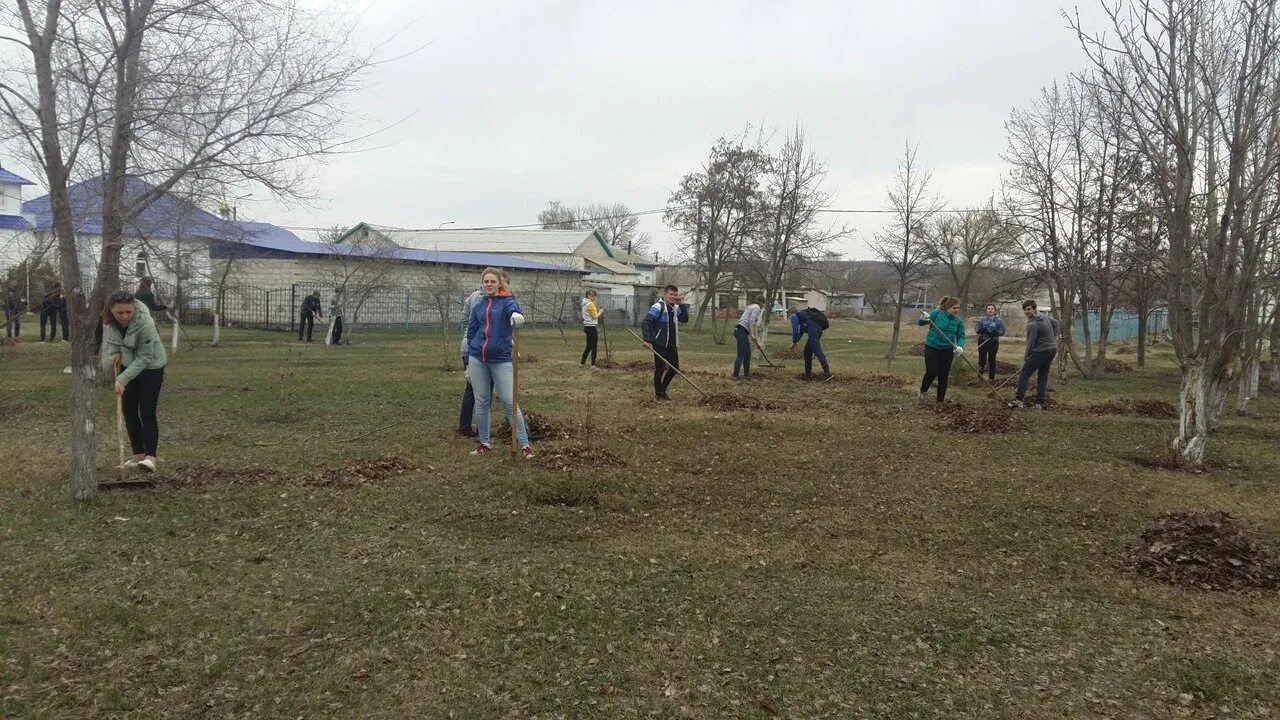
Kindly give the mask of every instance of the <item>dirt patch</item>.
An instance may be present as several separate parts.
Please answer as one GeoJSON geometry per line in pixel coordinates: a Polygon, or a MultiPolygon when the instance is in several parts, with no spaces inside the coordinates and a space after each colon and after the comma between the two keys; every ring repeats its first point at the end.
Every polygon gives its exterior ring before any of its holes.
{"type": "Polygon", "coordinates": [[[803,346],[796,346],[794,347],[788,346],[771,353],[771,359],[778,360],[778,359],[789,360],[803,359],[803,346]]]}
{"type": "Polygon", "coordinates": [[[922,342],[907,346],[903,352],[904,355],[922,357],[925,353],[925,344],[922,342]]]}
{"type": "Polygon", "coordinates": [[[379,458],[352,461],[337,467],[321,468],[307,473],[293,474],[278,469],[253,465],[231,468],[202,463],[196,463],[180,466],[170,472],[161,472],[154,476],[158,484],[199,486],[217,484],[263,485],[274,484],[296,484],[312,486],[347,487],[356,487],[378,483],[403,474],[414,468],[409,462],[392,455],[387,455],[379,458]]]}
{"type": "Polygon", "coordinates": [[[601,359],[596,362],[596,367],[602,369],[616,369],[620,367],[618,363],[608,359],[601,359]]]}
{"type": "Polygon", "coordinates": [[[1117,398],[1103,403],[1092,405],[1085,409],[1088,413],[1098,415],[1132,415],[1151,418],[1172,419],[1179,417],[1178,409],[1170,403],[1161,400],[1130,398],[1117,398]]]}
{"type": "Polygon", "coordinates": [[[521,353],[519,357],[519,363],[526,364],[538,362],[538,357],[530,353],[521,353]]]}
{"type": "Polygon", "coordinates": [[[995,368],[998,375],[1016,375],[1021,367],[1013,363],[997,360],[995,363],[995,368]]]}
{"type": "Polygon", "coordinates": [[[1124,344],[1117,347],[1113,352],[1118,355],[1131,355],[1136,353],[1136,348],[1133,346],[1128,344],[1124,344]]]}
{"type": "MultiPolygon", "coordinates": [[[[524,412],[524,418],[528,435],[530,442],[566,439],[571,436],[570,428],[550,419],[540,413],[524,412]]],[[[509,436],[511,432],[511,426],[504,420],[496,433],[496,437],[502,437],[509,436]]]]}
{"type": "Polygon", "coordinates": [[[1008,409],[992,403],[974,406],[955,404],[943,404],[937,407],[938,424],[940,428],[954,432],[974,434],[1002,434],[1010,432],[1013,428],[1013,413],[1008,409]]]}
{"type": "Polygon", "coordinates": [[[783,409],[780,405],[749,396],[730,393],[716,393],[702,397],[698,403],[716,410],[727,411],[775,411],[783,409]]]}
{"type": "Polygon", "coordinates": [[[567,472],[583,468],[603,468],[624,466],[625,462],[615,453],[602,447],[589,448],[579,444],[566,444],[553,447],[542,447],[533,459],[537,464],[553,469],[567,472]]]}
{"type": "Polygon", "coordinates": [[[1280,588],[1280,559],[1268,548],[1255,541],[1237,519],[1223,512],[1174,511],[1157,516],[1144,531],[1139,542],[1128,551],[1127,562],[1143,575],[1180,587],[1212,591],[1233,591],[1280,588]]]}
{"type": "Polygon", "coordinates": [[[914,382],[900,376],[885,374],[857,374],[848,376],[840,376],[834,379],[833,382],[839,382],[850,383],[860,385],[867,385],[901,389],[914,382]]]}
{"type": "Polygon", "coordinates": [[[1109,358],[1105,361],[1104,368],[1104,372],[1108,374],[1123,374],[1131,371],[1132,367],[1127,363],[1118,359],[1113,358],[1109,358]]]}

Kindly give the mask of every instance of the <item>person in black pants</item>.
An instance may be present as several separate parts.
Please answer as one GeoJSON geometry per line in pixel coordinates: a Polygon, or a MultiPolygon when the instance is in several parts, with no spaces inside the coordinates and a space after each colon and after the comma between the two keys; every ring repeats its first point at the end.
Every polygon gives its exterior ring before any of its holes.
{"type": "Polygon", "coordinates": [[[979,339],[979,355],[978,370],[980,375],[985,371],[989,373],[988,378],[994,381],[996,373],[996,357],[999,349],[1000,339],[1006,332],[1006,328],[1002,318],[997,313],[997,307],[993,304],[986,304],[985,309],[985,316],[977,321],[975,329],[979,339]]]}
{"type": "Polygon", "coordinates": [[[123,415],[135,457],[125,463],[125,468],[137,468],[150,472],[155,471],[159,432],[157,410],[167,357],[162,342],[146,305],[127,292],[117,291],[110,296],[103,310],[104,338],[109,347],[114,363],[120,370],[115,383],[116,394],[120,396],[123,415]]]}
{"type": "Polygon", "coordinates": [[[593,289],[587,289],[582,304],[582,319],[586,340],[586,344],[580,362],[580,367],[585,367],[588,357],[590,357],[592,367],[595,367],[597,358],[599,310],[595,303],[597,292],[593,289]]]}
{"type": "Polygon", "coordinates": [[[954,356],[964,353],[965,339],[965,322],[959,315],[960,304],[958,299],[945,295],[939,302],[936,309],[916,320],[917,326],[929,326],[925,342],[925,373],[921,382],[918,402],[922,405],[927,402],[927,392],[936,380],[937,384],[937,403],[943,403],[948,389],[949,376],[954,356]]]}
{"type": "Polygon", "coordinates": [[[20,337],[21,322],[20,318],[24,310],[24,304],[16,290],[11,290],[6,294],[5,305],[6,329],[6,337],[12,338],[16,338],[20,337]]]}
{"type": "Polygon", "coordinates": [[[141,278],[133,297],[138,301],[146,305],[150,313],[159,313],[167,311],[168,306],[161,303],[157,300],[153,290],[153,278],[149,277],[141,278]]]}
{"type": "Polygon", "coordinates": [[[312,342],[312,336],[315,318],[323,320],[319,290],[304,298],[300,310],[300,321],[298,335],[299,342],[303,340],[305,331],[305,342],[312,342]]]}
{"type": "Polygon", "coordinates": [[[684,303],[677,287],[673,285],[667,285],[664,289],[664,296],[650,308],[642,322],[643,343],[655,354],[653,379],[655,395],[658,400],[668,400],[667,390],[679,367],[678,344],[678,323],[687,323],[689,318],[688,305],[684,303]]]}
{"type": "MultiPolygon", "coordinates": [[[[40,342],[44,343],[48,340],[57,340],[58,324],[60,315],[59,308],[59,302],[61,298],[61,289],[56,286],[46,293],[42,299],[40,317],[40,342]]],[[[65,307],[65,300],[61,300],[64,307],[65,307]]]]}
{"type": "Polygon", "coordinates": [[[1043,411],[1047,397],[1049,377],[1053,361],[1057,353],[1058,337],[1058,324],[1055,319],[1038,313],[1036,303],[1032,300],[1028,300],[1023,303],[1023,311],[1027,319],[1026,343],[1023,366],[1020,372],[1015,398],[1008,406],[1012,408],[1021,409],[1025,407],[1024,400],[1030,377],[1034,373],[1037,377],[1035,408],[1043,411]]]}

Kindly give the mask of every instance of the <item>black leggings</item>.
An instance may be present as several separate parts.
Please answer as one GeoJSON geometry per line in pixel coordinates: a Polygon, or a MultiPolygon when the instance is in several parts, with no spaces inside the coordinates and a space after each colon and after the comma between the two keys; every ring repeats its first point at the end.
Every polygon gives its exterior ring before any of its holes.
{"type": "Polygon", "coordinates": [[[144,370],[126,385],[122,400],[124,418],[133,454],[156,457],[157,451],[159,430],[158,426],[157,411],[158,400],[164,376],[164,368],[144,370]]]}
{"type": "Polygon", "coordinates": [[[926,393],[936,378],[937,381],[937,402],[943,402],[947,391],[949,375],[955,352],[950,348],[944,350],[926,346],[924,355],[926,370],[921,384],[920,393],[926,393]]]}
{"type": "Polygon", "coordinates": [[[593,367],[596,363],[597,355],[598,329],[594,326],[584,326],[584,330],[586,337],[586,344],[580,364],[585,364],[589,354],[593,367]]]}
{"type": "Polygon", "coordinates": [[[999,341],[996,337],[980,342],[978,367],[980,375],[984,368],[989,374],[989,378],[994,380],[996,373],[996,358],[999,346],[999,341]]]}

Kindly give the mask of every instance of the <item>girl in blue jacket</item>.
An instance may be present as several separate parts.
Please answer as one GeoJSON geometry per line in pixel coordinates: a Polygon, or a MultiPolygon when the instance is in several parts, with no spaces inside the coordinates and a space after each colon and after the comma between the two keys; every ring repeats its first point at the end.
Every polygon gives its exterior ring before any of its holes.
{"type": "Polygon", "coordinates": [[[514,411],[517,436],[522,458],[528,459],[533,457],[523,416],[518,407],[513,407],[514,388],[512,363],[513,329],[524,323],[524,317],[516,300],[505,285],[501,271],[495,268],[486,268],[482,274],[482,289],[484,294],[471,310],[467,332],[469,358],[466,364],[466,374],[474,392],[476,421],[479,443],[471,455],[483,455],[491,451],[490,434],[491,393],[495,389],[503,406],[506,419],[510,422],[514,411]]]}
{"type": "Polygon", "coordinates": [[[938,303],[938,307],[925,317],[918,318],[915,323],[920,326],[930,326],[925,343],[925,372],[921,385],[918,400],[921,405],[927,402],[927,393],[934,380],[937,379],[937,403],[944,403],[950,370],[954,356],[963,353],[965,342],[965,324],[963,319],[959,317],[960,305],[958,299],[945,295],[938,303]]]}

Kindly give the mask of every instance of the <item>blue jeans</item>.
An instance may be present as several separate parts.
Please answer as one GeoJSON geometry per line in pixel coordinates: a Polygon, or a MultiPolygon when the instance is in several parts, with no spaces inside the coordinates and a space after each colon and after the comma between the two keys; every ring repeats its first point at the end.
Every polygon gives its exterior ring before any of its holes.
{"type": "Polygon", "coordinates": [[[829,365],[820,345],[821,334],[816,334],[808,333],[808,338],[803,353],[805,369],[805,375],[812,375],[812,366],[814,357],[816,356],[824,372],[829,373],[829,365]]]}
{"type": "Polygon", "coordinates": [[[739,374],[740,370],[745,371],[745,375],[750,376],[751,351],[748,332],[743,326],[735,326],[734,334],[737,344],[737,354],[735,358],[733,374],[736,378],[739,374]]]}
{"type": "Polygon", "coordinates": [[[1045,402],[1052,362],[1056,355],[1056,350],[1045,350],[1031,353],[1027,355],[1019,376],[1018,385],[1015,399],[1022,400],[1025,395],[1031,374],[1037,373],[1036,402],[1041,404],[1045,402]]]}
{"type": "MultiPolygon", "coordinates": [[[[492,394],[495,389],[503,406],[505,418],[510,422],[513,406],[513,367],[510,361],[498,363],[486,363],[473,356],[468,363],[475,402],[476,423],[480,442],[490,445],[490,419],[492,394]]],[[[523,416],[519,408],[515,408],[518,445],[522,447],[528,444],[528,436],[523,416]]]]}
{"type": "MultiPolygon", "coordinates": [[[[475,406],[475,397],[471,383],[468,379],[462,397],[459,420],[459,430],[463,432],[469,431],[472,425],[475,406]]],[[[468,357],[463,357],[464,370],[468,365],[468,357]]]]}

